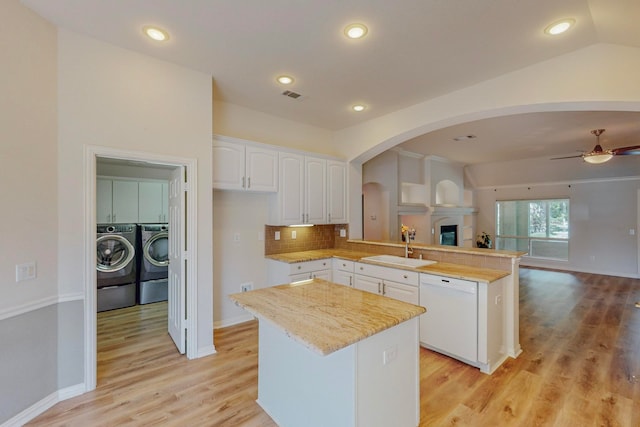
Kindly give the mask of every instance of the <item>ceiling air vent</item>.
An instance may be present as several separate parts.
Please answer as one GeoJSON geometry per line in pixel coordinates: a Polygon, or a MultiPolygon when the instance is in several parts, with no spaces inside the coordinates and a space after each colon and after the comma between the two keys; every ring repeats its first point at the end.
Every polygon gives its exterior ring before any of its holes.
{"type": "Polygon", "coordinates": [[[282,94],[282,95],[287,96],[291,98],[296,99],[300,98],[302,95],[298,93],[289,90],[285,90],[282,94]]]}

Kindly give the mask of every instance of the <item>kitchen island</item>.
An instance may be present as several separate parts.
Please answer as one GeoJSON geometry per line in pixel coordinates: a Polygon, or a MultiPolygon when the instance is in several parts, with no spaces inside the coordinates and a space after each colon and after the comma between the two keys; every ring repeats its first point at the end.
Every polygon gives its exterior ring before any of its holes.
{"type": "Polygon", "coordinates": [[[419,422],[420,393],[419,388],[419,332],[418,316],[425,312],[425,308],[317,279],[230,295],[234,302],[259,319],[259,346],[258,403],[280,426],[417,426],[419,422]]]}

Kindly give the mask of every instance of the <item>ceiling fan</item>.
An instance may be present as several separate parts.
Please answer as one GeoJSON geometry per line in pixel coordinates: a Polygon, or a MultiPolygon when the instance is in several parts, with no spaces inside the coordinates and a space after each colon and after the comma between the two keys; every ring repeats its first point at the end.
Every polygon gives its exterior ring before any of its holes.
{"type": "Polygon", "coordinates": [[[593,164],[599,164],[607,162],[615,155],[640,155],[640,145],[603,150],[599,142],[599,137],[606,129],[595,129],[590,132],[596,136],[596,145],[593,150],[579,155],[562,157],[552,158],[551,160],[583,157],[583,161],[593,164]]]}

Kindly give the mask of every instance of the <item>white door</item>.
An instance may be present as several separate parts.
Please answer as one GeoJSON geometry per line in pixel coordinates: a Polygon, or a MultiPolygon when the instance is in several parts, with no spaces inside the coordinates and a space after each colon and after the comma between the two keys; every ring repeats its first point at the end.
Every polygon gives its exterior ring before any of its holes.
{"type": "Polygon", "coordinates": [[[219,189],[236,190],[243,190],[245,186],[245,146],[242,144],[214,140],[212,149],[213,179],[213,188],[219,189]]]}
{"type": "Polygon", "coordinates": [[[246,189],[251,191],[268,192],[278,192],[278,152],[274,150],[270,150],[254,147],[246,146],[246,189]]]}
{"type": "Polygon", "coordinates": [[[354,280],[354,288],[357,289],[377,294],[381,294],[382,280],[376,278],[365,276],[355,275],[354,280]]]}
{"type": "Polygon", "coordinates": [[[164,222],[162,205],[163,203],[163,183],[159,182],[148,182],[144,181],[139,183],[139,196],[138,200],[139,208],[139,222],[144,223],[160,223],[164,222]]]}
{"type": "Polygon", "coordinates": [[[327,204],[328,214],[327,223],[347,223],[347,167],[345,162],[331,161],[327,161],[327,204]]]}
{"type": "Polygon", "coordinates": [[[305,157],[305,197],[306,203],[305,208],[306,218],[305,223],[316,224],[326,224],[326,160],[310,157],[305,157]]]}
{"type": "Polygon", "coordinates": [[[138,181],[131,181],[113,180],[113,206],[112,223],[138,223],[138,181]]]}
{"type": "Polygon", "coordinates": [[[296,154],[281,152],[279,155],[279,189],[278,193],[279,213],[278,224],[285,225],[300,224],[304,222],[303,212],[304,190],[303,179],[304,181],[304,157],[296,154]]]}
{"type": "Polygon", "coordinates": [[[184,354],[186,349],[185,316],[184,310],[186,293],[185,270],[183,263],[183,251],[185,247],[185,232],[186,228],[185,201],[186,194],[184,180],[184,167],[178,167],[172,173],[169,183],[169,255],[168,278],[168,331],[180,353],[184,354]]]}
{"type": "Polygon", "coordinates": [[[412,286],[400,283],[385,280],[383,284],[383,295],[392,298],[409,303],[416,305],[420,304],[419,303],[419,288],[416,286],[412,286]]]}

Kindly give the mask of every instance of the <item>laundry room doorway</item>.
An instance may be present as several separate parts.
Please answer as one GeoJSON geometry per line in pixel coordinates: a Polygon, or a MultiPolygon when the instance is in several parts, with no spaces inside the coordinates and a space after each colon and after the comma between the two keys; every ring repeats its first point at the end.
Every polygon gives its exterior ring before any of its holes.
{"type": "MultiPolygon", "coordinates": [[[[162,156],[151,153],[141,153],[98,147],[87,147],[85,160],[86,182],[85,190],[86,200],[85,213],[87,255],[85,265],[86,288],[85,293],[85,378],[88,391],[94,389],[97,382],[97,321],[99,284],[96,265],[97,230],[102,207],[98,198],[98,188],[103,175],[120,176],[124,180],[138,183],[137,178],[149,183],[155,179],[167,182],[167,211],[158,217],[158,223],[165,223],[168,230],[168,258],[166,297],[166,310],[167,318],[166,329],[178,352],[194,359],[196,346],[196,303],[195,298],[197,287],[195,269],[196,250],[197,221],[194,197],[188,197],[189,188],[196,188],[196,160],[162,156]]],[[[108,229],[123,229],[115,223],[136,222],[115,214],[111,217],[105,217],[115,224],[108,229]]],[[[135,301],[140,302],[139,295],[135,301]]]]}

